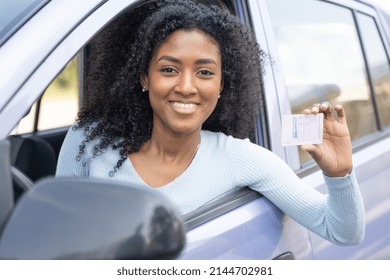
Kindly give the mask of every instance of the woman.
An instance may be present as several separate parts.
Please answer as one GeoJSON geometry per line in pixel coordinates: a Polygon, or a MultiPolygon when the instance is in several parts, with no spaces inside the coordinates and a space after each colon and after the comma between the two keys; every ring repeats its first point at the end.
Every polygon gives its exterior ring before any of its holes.
{"type": "Polygon", "coordinates": [[[323,195],[301,181],[282,160],[269,151],[248,141],[254,128],[255,105],[259,103],[261,84],[260,58],[264,56],[259,50],[251,35],[236,18],[215,7],[208,7],[188,1],[166,1],[158,3],[156,8],[140,27],[136,37],[129,50],[127,59],[109,90],[93,92],[93,98],[82,108],[77,122],[67,135],[60,154],[56,176],[82,176],[113,179],[123,182],[151,187],[162,192],[175,202],[182,213],[187,213],[236,188],[247,186],[261,193],[291,217],[314,232],[336,244],[352,245],[360,243],[364,235],[364,209],[352,165],[352,150],[344,109],[340,106],[333,107],[328,104],[316,105],[305,113],[324,113],[324,140],[322,145],[304,145],[304,149],[310,153],[323,171],[329,192],[328,196],[323,195]],[[337,112],[338,120],[334,118],[333,111],[337,112]]]}

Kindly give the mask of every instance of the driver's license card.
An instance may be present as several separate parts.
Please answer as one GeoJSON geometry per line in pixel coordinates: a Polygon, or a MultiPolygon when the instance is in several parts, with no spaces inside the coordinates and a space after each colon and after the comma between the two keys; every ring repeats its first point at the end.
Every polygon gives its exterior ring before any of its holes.
{"type": "Polygon", "coordinates": [[[323,137],[323,114],[296,114],[292,115],[286,115],[282,116],[282,146],[296,145],[309,144],[318,144],[322,143],[323,137]]]}

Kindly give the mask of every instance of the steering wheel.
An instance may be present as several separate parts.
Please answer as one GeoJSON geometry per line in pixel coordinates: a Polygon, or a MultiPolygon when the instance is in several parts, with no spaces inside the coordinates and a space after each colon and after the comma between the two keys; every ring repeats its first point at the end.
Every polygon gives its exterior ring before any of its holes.
{"type": "Polygon", "coordinates": [[[14,200],[17,201],[22,194],[32,188],[34,183],[31,179],[18,169],[16,167],[12,166],[11,167],[11,177],[13,182],[14,194],[14,200]]]}

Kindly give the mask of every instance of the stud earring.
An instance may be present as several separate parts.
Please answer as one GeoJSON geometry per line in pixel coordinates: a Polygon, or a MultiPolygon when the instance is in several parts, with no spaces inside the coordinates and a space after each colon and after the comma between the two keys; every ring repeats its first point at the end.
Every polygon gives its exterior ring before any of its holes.
{"type": "Polygon", "coordinates": [[[218,100],[221,96],[222,95],[218,95],[218,100]]]}
{"type": "Polygon", "coordinates": [[[146,92],[147,91],[146,87],[143,87],[142,90],[142,92],[146,92]]]}

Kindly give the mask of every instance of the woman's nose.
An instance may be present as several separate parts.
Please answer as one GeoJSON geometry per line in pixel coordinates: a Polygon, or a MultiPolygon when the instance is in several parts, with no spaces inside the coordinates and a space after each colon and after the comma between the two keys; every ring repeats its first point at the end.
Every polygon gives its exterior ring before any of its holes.
{"type": "Polygon", "coordinates": [[[195,76],[191,73],[189,71],[187,72],[182,72],[179,77],[177,83],[175,90],[177,92],[184,95],[188,95],[195,94],[197,90],[195,82],[195,76]]]}

